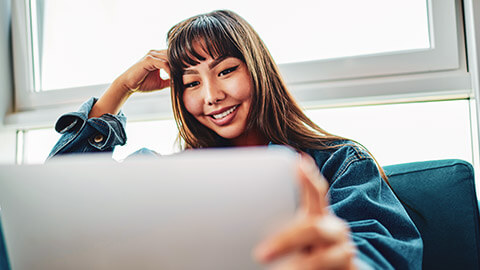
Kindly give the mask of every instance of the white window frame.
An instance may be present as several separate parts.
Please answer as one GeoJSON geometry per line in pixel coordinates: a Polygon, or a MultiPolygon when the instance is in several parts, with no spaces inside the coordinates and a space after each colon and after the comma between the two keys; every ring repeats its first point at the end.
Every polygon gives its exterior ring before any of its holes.
{"type": "Polygon", "coordinates": [[[296,84],[313,81],[325,81],[340,80],[377,76],[383,76],[447,70],[454,70],[460,67],[458,52],[458,43],[455,1],[451,0],[446,1],[440,0],[429,0],[427,7],[431,48],[404,51],[357,56],[290,64],[282,65],[282,71],[284,72],[287,82],[296,84]]]}
{"type": "MultiPolygon", "coordinates": [[[[467,97],[471,96],[471,82],[466,63],[462,16],[462,4],[460,0],[428,0],[428,10],[431,48],[426,49],[358,56],[306,62],[292,63],[280,65],[280,69],[295,97],[305,106],[323,106],[330,104],[390,102],[401,99],[434,99],[467,97]]],[[[6,117],[6,124],[32,127],[54,122],[56,117],[68,108],[72,108],[92,96],[99,96],[109,85],[95,85],[51,91],[34,92],[34,72],[31,27],[28,4],[30,0],[12,1],[12,30],[15,90],[15,113],[6,117]]],[[[170,99],[168,91],[162,91],[157,93],[134,96],[124,109],[131,119],[151,118],[153,114],[157,117],[171,117],[170,99]]]]}

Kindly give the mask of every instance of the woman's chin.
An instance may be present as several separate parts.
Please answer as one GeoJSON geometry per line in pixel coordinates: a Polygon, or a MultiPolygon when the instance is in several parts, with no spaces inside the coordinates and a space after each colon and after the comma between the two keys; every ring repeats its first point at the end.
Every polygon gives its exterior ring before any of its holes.
{"type": "Polygon", "coordinates": [[[241,131],[234,132],[230,132],[216,133],[223,138],[228,140],[235,146],[255,146],[264,145],[268,144],[268,140],[262,135],[258,132],[245,132],[243,131],[244,129],[241,131]]]}
{"type": "Polygon", "coordinates": [[[223,138],[228,140],[235,141],[241,139],[243,136],[244,138],[244,128],[241,128],[233,126],[231,127],[225,127],[219,130],[216,130],[217,135],[218,135],[223,138]]]}
{"type": "Polygon", "coordinates": [[[235,140],[241,137],[242,137],[242,132],[228,131],[223,131],[221,132],[217,132],[218,135],[223,138],[229,140],[235,140]]]}

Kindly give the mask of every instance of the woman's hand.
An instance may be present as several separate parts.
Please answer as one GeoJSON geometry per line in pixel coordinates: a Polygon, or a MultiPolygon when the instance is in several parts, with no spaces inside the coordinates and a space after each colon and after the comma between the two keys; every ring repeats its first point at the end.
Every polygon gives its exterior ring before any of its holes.
{"type": "Polygon", "coordinates": [[[124,90],[134,92],[148,92],[163,89],[170,86],[170,79],[164,79],[160,77],[160,70],[163,69],[170,75],[170,69],[167,56],[167,50],[151,50],[148,54],[117,78],[117,81],[123,86],[124,90]]]}
{"type": "Polygon", "coordinates": [[[349,236],[349,228],[347,224],[328,210],[328,201],[327,196],[328,184],[321,174],[312,158],[304,153],[298,167],[301,192],[301,206],[296,221],[281,232],[260,244],[255,251],[256,258],[263,263],[278,262],[273,269],[355,269],[353,262],[355,255],[355,246],[349,236]]]}
{"type": "Polygon", "coordinates": [[[89,114],[89,118],[95,117],[99,117],[106,113],[113,114],[117,114],[130,95],[135,92],[149,92],[163,89],[170,86],[170,79],[164,79],[160,77],[160,70],[163,69],[170,75],[170,70],[166,50],[151,50],[148,54],[117,78],[110,86],[92,108],[89,114]]]}

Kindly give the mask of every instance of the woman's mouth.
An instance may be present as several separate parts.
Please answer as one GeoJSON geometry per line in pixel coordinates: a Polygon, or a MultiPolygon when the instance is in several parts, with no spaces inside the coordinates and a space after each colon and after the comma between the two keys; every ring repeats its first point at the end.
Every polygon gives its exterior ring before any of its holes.
{"type": "Polygon", "coordinates": [[[235,105],[235,106],[223,112],[218,114],[212,115],[213,118],[218,120],[219,119],[223,118],[235,111],[238,106],[239,105],[235,105]]]}
{"type": "Polygon", "coordinates": [[[210,115],[210,118],[213,123],[218,126],[222,126],[229,125],[234,119],[237,113],[237,108],[238,108],[240,104],[239,104],[232,107],[227,110],[217,114],[214,114],[210,115]]]}

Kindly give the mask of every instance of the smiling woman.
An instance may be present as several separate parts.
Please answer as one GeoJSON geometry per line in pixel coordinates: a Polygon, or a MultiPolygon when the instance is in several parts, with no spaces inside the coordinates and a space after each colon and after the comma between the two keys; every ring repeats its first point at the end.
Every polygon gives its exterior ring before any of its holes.
{"type": "Polygon", "coordinates": [[[196,16],[181,22],[172,28],[168,34],[168,58],[171,74],[173,111],[181,136],[185,143],[184,148],[198,148],[226,146],[263,145],[269,142],[280,144],[290,145],[300,151],[310,147],[316,148],[321,144],[342,139],[323,130],[307,118],[288,91],[278,68],[265,45],[253,28],[242,17],[227,12],[214,12],[209,16],[196,16]],[[220,119],[209,115],[222,113],[232,109],[232,113],[220,119]]]}
{"type": "MultiPolygon", "coordinates": [[[[83,104],[80,111],[61,116],[54,128],[63,134],[51,153],[50,158],[64,154],[84,152],[108,152],[126,143],[125,126],[125,116],[119,110],[132,94],[164,89],[170,86],[174,115],[184,149],[245,146],[249,145],[264,146],[272,144],[289,146],[299,152],[298,175],[300,187],[298,217],[291,225],[260,244],[255,251],[255,257],[260,263],[268,264],[283,258],[281,265],[288,269],[299,269],[323,267],[329,269],[349,269],[368,267],[380,269],[421,269],[422,243],[418,231],[403,207],[390,188],[382,169],[366,149],[355,142],[326,132],[307,117],[288,90],[274,61],[262,40],[250,25],[236,13],[226,10],[219,10],[189,18],[175,25],[168,33],[168,49],[164,51],[153,50],[114,81],[100,99],[93,98],[83,104]],[[170,80],[160,77],[160,69],[170,74],[170,80]]],[[[142,154],[157,155],[153,151],[141,150],[142,154]]]]}
{"type": "Polygon", "coordinates": [[[223,138],[232,140],[232,144],[237,146],[244,145],[254,145],[265,144],[266,139],[261,136],[259,131],[253,130],[247,133],[244,132],[247,125],[247,119],[252,103],[253,85],[246,64],[238,58],[230,57],[216,57],[217,61],[200,49],[202,48],[198,44],[195,49],[204,60],[199,64],[189,68],[185,69],[183,77],[184,88],[183,95],[183,103],[185,108],[197,121],[223,138]]]}

